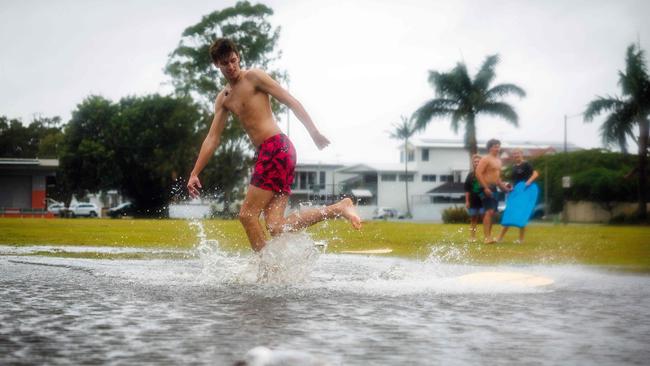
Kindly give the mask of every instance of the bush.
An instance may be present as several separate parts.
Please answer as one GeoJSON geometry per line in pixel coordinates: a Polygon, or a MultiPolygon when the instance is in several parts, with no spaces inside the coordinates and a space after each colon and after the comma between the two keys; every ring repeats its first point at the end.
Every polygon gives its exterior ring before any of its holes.
{"type": "Polygon", "coordinates": [[[650,218],[646,219],[645,221],[640,219],[636,213],[632,214],[619,214],[611,218],[608,223],[611,225],[650,225],[650,218]]]}
{"type": "Polygon", "coordinates": [[[442,218],[444,223],[469,223],[470,219],[469,215],[465,207],[453,206],[455,207],[450,207],[445,209],[442,214],[442,218]]]}

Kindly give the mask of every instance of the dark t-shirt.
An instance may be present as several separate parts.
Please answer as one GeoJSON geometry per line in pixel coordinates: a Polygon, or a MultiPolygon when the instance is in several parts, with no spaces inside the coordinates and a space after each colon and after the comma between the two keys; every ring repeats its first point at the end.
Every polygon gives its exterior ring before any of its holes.
{"type": "Polygon", "coordinates": [[[525,182],[532,176],[533,172],[533,167],[529,162],[525,161],[524,163],[518,164],[513,165],[512,172],[512,179],[515,185],[520,182],[525,182]]]}
{"type": "Polygon", "coordinates": [[[469,200],[470,204],[470,208],[482,208],[482,203],[479,194],[481,191],[481,186],[479,182],[474,173],[475,172],[470,172],[467,176],[465,181],[464,188],[465,192],[469,192],[470,194],[469,200]]]}

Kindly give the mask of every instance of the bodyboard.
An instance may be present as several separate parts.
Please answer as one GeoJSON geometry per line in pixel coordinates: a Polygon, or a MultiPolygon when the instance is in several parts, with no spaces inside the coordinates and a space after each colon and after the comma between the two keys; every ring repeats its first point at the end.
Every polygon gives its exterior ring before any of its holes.
{"type": "Polygon", "coordinates": [[[501,225],[506,226],[515,226],[521,228],[526,226],[533,212],[533,210],[537,202],[538,193],[539,189],[536,183],[532,183],[530,186],[526,187],[525,182],[520,182],[515,185],[514,189],[510,192],[506,201],[506,207],[501,220],[501,225]]]}

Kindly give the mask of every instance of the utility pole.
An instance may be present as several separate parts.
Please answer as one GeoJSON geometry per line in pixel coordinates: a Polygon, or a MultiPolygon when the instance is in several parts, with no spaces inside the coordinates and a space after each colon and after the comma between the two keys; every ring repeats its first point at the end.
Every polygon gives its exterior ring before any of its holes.
{"type": "Polygon", "coordinates": [[[567,151],[566,140],[566,123],[567,117],[565,113],[564,118],[564,151],[565,155],[567,151]]]}

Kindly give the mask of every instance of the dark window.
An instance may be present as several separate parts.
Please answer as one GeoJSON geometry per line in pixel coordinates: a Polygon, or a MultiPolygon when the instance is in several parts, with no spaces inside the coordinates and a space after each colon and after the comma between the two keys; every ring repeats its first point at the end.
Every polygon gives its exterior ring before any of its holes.
{"type": "Polygon", "coordinates": [[[323,171],[321,171],[320,174],[319,182],[323,187],[326,183],[325,181],[326,179],[326,173],[323,171]]]}
{"type": "Polygon", "coordinates": [[[401,182],[405,181],[405,179],[409,182],[413,182],[414,180],[414,175],[412,174],[408,174],[408,177],[406,178],[405,174],[400,174],[399,177],[399,181],[401,182]]]}
{"type": "Polygon", "coordinates": [[[299,182],[300,189],[307,189],[307,173],[305,172],[300,172],[300,180],[299,178],[300,184],[299,182]]]}
{"type": "Polygon", "coordinates": [[[414,151],[408,151],[408,161],[410,162],[414,161],[414,157],[415,153],[414,151]]]}
{"type": "Polygon", "coordinates": [[[436,182],[437,175],[422,175],[422,181],[425,182],[436,182]]]}
{"type": "Polygon", "coordinates": [[[426,148],[422,150],[422,161],[429,161],[429,149],[426,149],[426,148]]]}
{"type": "Polygon", "coordinates": [[[397,180],[397,175],[395,174],[382,174],[381,176],[381,180],[384,181],[389,182],[393,182],[397,180]]]}

